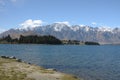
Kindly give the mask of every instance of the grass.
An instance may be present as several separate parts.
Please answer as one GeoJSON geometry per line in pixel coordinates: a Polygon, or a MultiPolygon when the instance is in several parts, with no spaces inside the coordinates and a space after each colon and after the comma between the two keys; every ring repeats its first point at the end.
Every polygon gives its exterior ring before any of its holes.
{"type": "Polygon", "coordinates": [[[25,80],[26,74],[25,74],[21,72],[12,70],[8,70],[7,73],[5,70],[1,70],[0,73],[0,80],[25,80]]]}
{"type": "MultiPolygon", "coordinates": [[[[33,73],[31,72],[36,72],[37,71],[42,74],[42,73],[45,74],[53,74],[52,75],[56,74],[56,71],[43,68],[38,66],[26,64],[27,63],[21,63],[23,62],[20,63],[18,62],[14,59],[8,59],[0,58],[0,80],[36,80],[30,77],[28,79],[28,74],[33,73]]],[[[60,80],[79,80],[77,77],[70,75],[60,73],[62,74],[62,78],[60,75],[60,77],[56,77],[60,80]]],[[[46,76],[47,77],[49,76],[46,75],[46,76]]],[[[50,80],[52,80],[51,78],[50,80]]],[[[44,75],[43,76],[45,77],[44,75]]],[[[54,80],[54,77],[53,78],[54,80]]]]}
{"type": "Polygon", "coordinates": [[[14,67],[9,67],[9,68],[3,65],[4,64],[13,62],[17,62],[16,61],[15,59],[8,59],[0,58],[0,80],[35,80],[31,78],[27,78],[27,74],[24,72],[22,72],[18,70],[15,70],[18,68],[14,67]]]}
{"type": "Polygon", "coordinates": [[[72,75],[68,75],[66,74],[60,79],[63,80],[80,80],[78,78],[72,75]]]}
{"type": "Polygon", "coordinates": [[[0,68],[0,80],[35,80],[31,78],[27,78],[27,75],[23,72],[18,71],[12,68],[10,69],[5,70],[4,68],[0,68]]]}
{"type": "Polygon", "coordinates": [[[6,59],[0,58],[0,65],[2,65],[4,63],[9,63],[15,61],[14,59],[6,59]]]}
{"type": "Polygon", "coordinates": [[[42,73],[47,73],[54,74],[55,71],[51,70],[42,69],[41,72],[42,73]]]}

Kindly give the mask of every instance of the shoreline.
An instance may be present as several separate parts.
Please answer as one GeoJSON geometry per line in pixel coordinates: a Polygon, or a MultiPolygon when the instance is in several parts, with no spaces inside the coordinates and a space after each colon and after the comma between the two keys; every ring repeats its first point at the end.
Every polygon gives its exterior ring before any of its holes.
{"type": "Polygon", "coordinates": [[[57,69],[51,69],[53,68],[46,69],[40,66],[35,65],[30,63],[25,62],[20,59],[15,58],[17,57],[11,56],[12,57],[6,56],[0,56],[0,79],[3,80],[15,80],[13,79],[18,80],[84,80],[82,79],[81,79],[73,75],[65,74],[67,73],[62,73],[56,70],[57,69]],[[4,74],[1,73],[5,72],[4,73],[4,74]]]}

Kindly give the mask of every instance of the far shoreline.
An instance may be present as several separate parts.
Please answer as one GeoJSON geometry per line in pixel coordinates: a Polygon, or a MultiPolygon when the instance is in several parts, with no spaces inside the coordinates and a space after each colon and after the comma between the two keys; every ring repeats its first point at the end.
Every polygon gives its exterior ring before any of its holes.
{"type": "Polygon", "coordinates": [[[54,45],[101,45],[97,42],[87,41],[71,40],[61,40],[55,37],[50,35],[46,35],[42,36],[32,35],[26,36],[20,35],[20,37],[18,38],[13,39],[9,34],[8,36],[1,38],[0,39],[0,44],[39,44],[54,45]]]}

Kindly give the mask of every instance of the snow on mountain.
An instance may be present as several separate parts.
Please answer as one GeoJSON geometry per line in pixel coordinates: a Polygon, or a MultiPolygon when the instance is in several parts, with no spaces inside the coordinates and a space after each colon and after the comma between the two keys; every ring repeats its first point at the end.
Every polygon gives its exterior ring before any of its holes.
{"type": "MultiPolygon", "coordinates": [[[[88,31],[93,30],[93,31],[97,28],[97,31],[101,31],[105,32],[106,31],[111,32],[114,30],[112,28],[108,27],[98,27],[95,28],[84,25],[76,25],[70,26],[69,22],[65,21],[67,22],[56,22],[48,26],[51,28],[53,28],[54,31],[59,31],[59,32],[63,30],[68,30],[68,29],[73,31],[77,31],[81,29],[85,31],[88,31]]],[[[33,20],[29,19],[29,20],[24,21],[26,22],[21,23],[19,28],[16,29],[21,30],[27,30],[25,31],[33,30],[37,28],[41,28],[43,30],[47,30],[45,29],[49,27],[43,27],[42,24],[43,22],[40,20],[33,20]]]]}
{"type": "Polygon", "coordinates": [[[74,25],[76,26],[71,26],[71,30],[76,31],[77,31],[81,28],[80,27],[79,25],[74,25]]]}
{"type": "Polygon", "coordinates": [[[58,24],[70,26],[69,22],[67,21],[63,21],[65,22],[54,22],[58,24]]]}
{"type": "Polygon", "coordinates": [[[51,24],[51,27],[53,27],[54,31],[60,31],[64,29],[64,30],[68,30],[66,29],[69,28],[69,24],[66,22],[57,22],[53,24],[51,24]]]}
{"type": "Polygon", "coordinates": [[[120,43],[120,28],[116,28],[104,27],[105,26],[101,27],[94,27],[83,25],[71,25],[67,22],[58,22],[48,25],[42,25],[42,21],[40,20],[28,20],[23,23],[19,25],[21,26],[20,27],[16,29],[11,29],[0,34],[0,37],[7,36],[9,34],[14,38],[19,38],[20,35],[52,35],[60,39],[67,39],[74,40],[87,41],[91,41],[103,43],[116,43],[114,44],[120,43]]]}
{"type": "Polygon", "coordinates": [[[24,30],[33,30],[33,29],[42,25],[42,21],[40,20],[33,20],[29,19],[29,20],[24,21],[26,22],[21,23],[19,28],[17,29],[24,30]]]}
{"type": "Polygon", "coordinates": [[[107,27],[98,27],[98,31],[102,31],[107,32],[105,31],[109,32],[113,32],[113,28],[107,27]]]}

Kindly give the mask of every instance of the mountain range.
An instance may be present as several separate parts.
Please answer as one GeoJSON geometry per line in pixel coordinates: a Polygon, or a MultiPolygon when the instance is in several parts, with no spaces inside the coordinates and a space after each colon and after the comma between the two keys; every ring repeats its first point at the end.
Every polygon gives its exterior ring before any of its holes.
{"type": "Polygon", "coordinates": [[[92,27],[84,25],[73,25],[71,26],[65,23],[61,23],[57,22],[59,23],[55,23],[48,25],[43,25],[45,26],[39,25],[37,25],[37,23],[34,25],[30,25],[24,26],[26,25],[21,25],[19,28],[13,29],[8,30],[0,34],[0,37],[4,37],[8,35],[9,35],[13,38],[19,38],[20,35],[25,35],[23,36],[32,35],[51,35],[57,37],[58,39],[65,40],[72,40],[87,41],[98,42],[102,44],[119,44],[120,42],[120,28],[116,28],[100,27],[92,27]]]}

